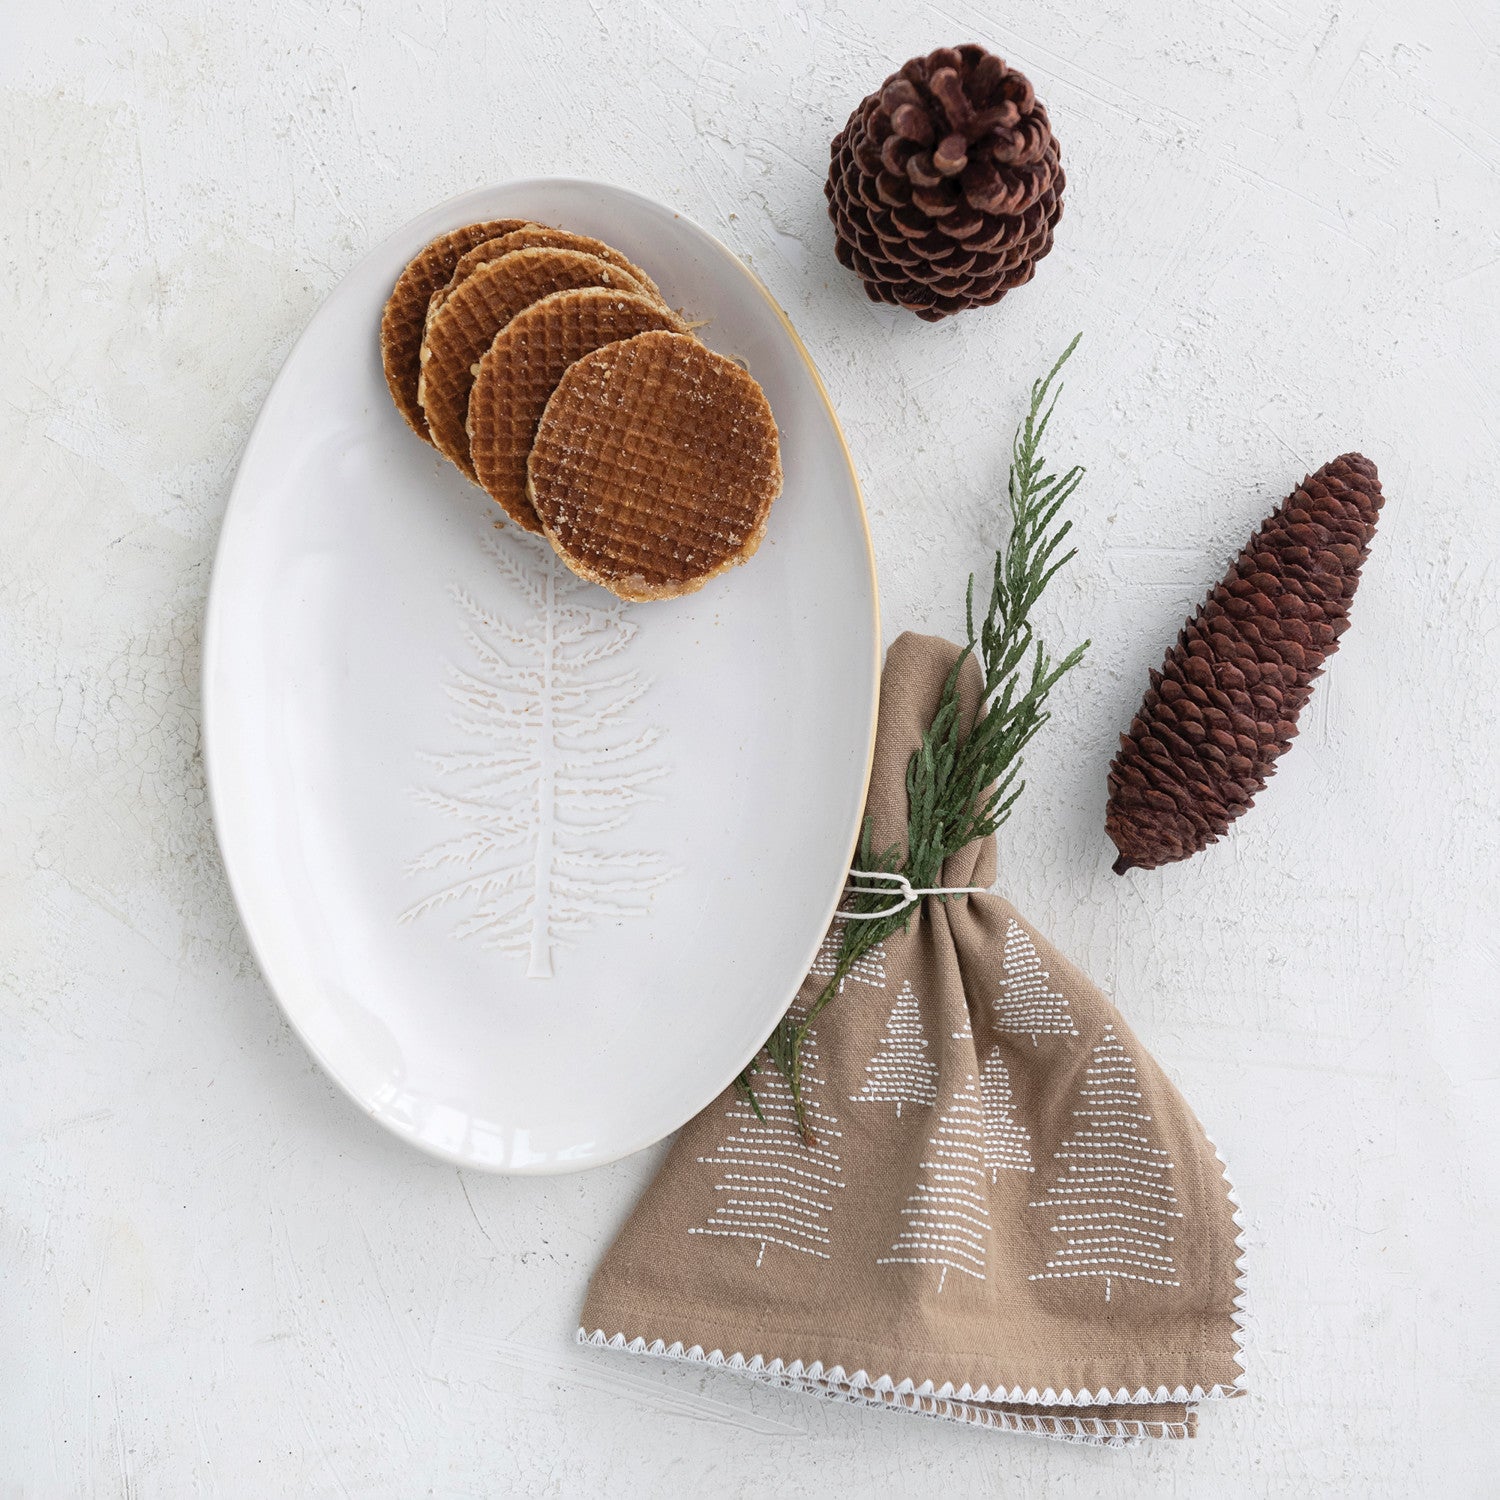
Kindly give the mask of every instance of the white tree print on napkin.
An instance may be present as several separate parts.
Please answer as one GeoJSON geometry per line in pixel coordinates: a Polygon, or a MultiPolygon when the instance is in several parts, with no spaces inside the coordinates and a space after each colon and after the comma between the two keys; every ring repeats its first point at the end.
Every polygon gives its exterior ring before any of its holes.
{"type": "Polygon", "coordinates": [[[836,1144],[841,1138],[837,1118],[823,1111],[816,1032],[810,1032],[804,1049],[803,1108],[816,1143],[806,1143],[797,1124],[789,1086],[779,1068],[763,1067],[753,1077],[762,1119],[747,1098],[736,1090],[725,1116],[733,1128],[713,1155],[696,1158],[701,1165],[723,1168],[713,1188],[721,1197],[703,1225],[690,1228],[688,1233],[746,1239],[759,1244],[755,1267],[760,1268],[769,1244],[828,1259],[829,1229],[837,1192],[843,1188],[843,1171],[836,1144]]]}
{"type": "Polygon", "coordinates": [[[485,547],[520,608],[512,612],[489,607],[455,584],[468,660],[448,667],[446,692],[457,708],[448,721],[463,739],[459,749],[422,756],[439,781],[416,792],[419,801],[459,825],[460,831],[408,864],[410,875],[451,877],[403,913],[404,922],[451,903],[468,908],[454,931],[507,954],[527,955],[527,977],[550,977],[554,951],[603,920],[625,917],[643,910],[646,894],[674,874],[660,855],[603,845],[600,841],[627,823],[665,769],[648,757],[661,731],[637,723],[630,712],[652,684],[617,661],[637,631],[620,601],[568,571],[544,542],[509,535],[485,547]]]}
{"type": "Polygon", "coordinates": [[[1105,1282],[1105,1301],[1111,1300],[1113,1280],[1121,1279],[1174,1288],[1180,1285],[1172,1248],[1171,1223],[1182,1218],[1172,1183],[1169,1154],[1153,1145],[1134,1063],[1108,1024],[1086,1071],[1074,1117],[1082,1122],[1054,1155],[1063,1166],[1043,1201],[1028,1205],[1051,1214],[1050,1232],[1059,1236],[1062,1245],[1029,1280],[1099,1278],[1105,1282]]]}
{"type": "Polygon", "coordinates": [[[997,1182],[1000,1170],[1035,1171],[1030,1152],[1030,1135],[1014,1116],[1014,1100],[1009,1071],[997,1047],[990,1051],[981,1069],[980,1087],[984,1120],[984,1147],[992,1184],[997,1182]]]}
{"type": "MultiPolygon", "coordinates": [[[[884,943],[877,943],[857,959],[838,986],[840,994],[851,980],[876,988],[884,988],[886,983],[886,970],[884,964],[884,943]]],[[[842,933],[836,926],[826,934],[808,972],[826,981],[835,973],[842,933]]]]}
{"type": "Polygon", "coordinates": [[[941,1268],[937,1290],[942,1293],[950,1269],[984,1281],[990,1220],[987,1199],[982,1106],[973,1075],[968,1074],[928,1144],[915,1191],[909,1195],[901,1211],[904,1224],[887,1255],[877,1259],[877,1264],[935,1265],[941,1268]]]}
{"type": "Polygon", "coordinates": [[[1003,971],[994,1005],[995,1030],[1009,1034],[1029,1034],[1035,1046],[1039,1035],[1078,1035],[1063,994],[1052,988],[1049,973],[1043,966],[1030,936],[1020,924],[1013,919],[1008,922],[1002,957],[1003,971]]]}
{"type": "Polygon", "coordinates": [[[929,1048],[917,995],[908,980],[902,986],[875,1052],[867,1064],[865,1080],[858,1093],[850,1096],[851,1102],[894,1102],[896,1117],[900,1117],[903,1104],[931,1106],[936,1105],[938,1073],[934,1061],[928,1056],[929,1048]]]}

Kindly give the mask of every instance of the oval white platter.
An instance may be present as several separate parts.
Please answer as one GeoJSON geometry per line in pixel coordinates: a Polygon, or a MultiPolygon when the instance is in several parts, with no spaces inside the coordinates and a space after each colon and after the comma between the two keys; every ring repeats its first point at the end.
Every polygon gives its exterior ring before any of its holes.
{"type": "Polygon", "coordinates": [[[543,179],[478,190],[438,206],[393,235],[350,272],[311,321],[269,393],[237,473],[218,548],[207,615],[203,675],[205,753],[216,829],[236,901],[263,974],[309,1050],[362,1110],[416,1146],[462,1165],[507,1172],[562,1172],[608,1161],[661,1139],[709,1102],[748,1062],[794,995],[832,915],[856,839],[873,744],[880,640],[874,567],[857,478],[824,389],[794,332],[756,277],[710,235],[669,209],[622,189],[577,180],[543,179]],[[714,348],[742,360],[765,388],[779,427],[786,482],[758,555],[685,600],[629,605],[575,579],[537,540],[498,524],[498,508],[404,426],[385,389],[377,347],[381,308],[401,268],[433,236],[471,221],[527,217],[605,239],[644,267],[714,348]]]}

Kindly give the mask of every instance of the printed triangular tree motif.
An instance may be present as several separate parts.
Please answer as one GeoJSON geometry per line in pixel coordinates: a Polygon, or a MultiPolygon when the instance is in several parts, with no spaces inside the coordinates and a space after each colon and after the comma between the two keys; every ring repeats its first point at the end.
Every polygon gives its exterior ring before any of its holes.
{"type": "Polygon", "coordinates": [[[981,1092],[984,1121],[984,1148],[992,1183],[997,1182],[1000,1170],[1035,1171],[1030,1149],[1030,1135],[1014,1116],[1014,1099],[1008,1069],[998,1048],[989,1052],[981,1071],[981,1092]]]}
{"type": "MultiPolygon", "coordinates": [[[[884,963],[884,944],[877,943],[857,959],[838,987],[840,995],[851,980],[876,988],[885,988],[887,975],[884,963]]],[[[835,972],[842,935],[841,929],[835,927],[826,934],[809,971],[826,982],[835,972]]]]}
{"type": "Polygon", "coordinates": [[[745,1239],[759,1244],[755,1267],[762,1266],[767,1246],[775,1245],[824,1259],[829,1258],[829,1228],[837,1191],[844,1187],[842,1166],[835,1144],[841,1138],[836,1117],[824,1112],[821,1101],[822,1079],[815,1033],[810,1033],[804,1050],[803,1095],[806,1117],[817,1144],[807,1145],[797,1124],[789,1087],[780,1070],[766,1067],[755,1074],[755,1094],[762,1114],[758,1117],[750,1101],[736,1090],[725,1117],[733,1127],[714,1155],[696,1158],[701,1165],[722,1168],[713,1190],[720,1197],[703,1225],[690,1228],[689,1233],[745,1239]]]}
{"type": "Polygon", "coordinates": [[[850,1096],[851,1102],[894,1102],[896,1116],[900,1117],[903,1104],[934,1106],[937,1101],[937,1067],[928,1054],[929,1047],[916,994],[909,981],[904,983],[890,1014],[882,1037],[866,1068],[866,1077],[858,1093],[850,1096]]]}
{"type": "Polygon", "coordinates": [[[1060,1237],[1060,1246],[1033,1280],[1093,1277],[1105,1281],[1105,1301],[1111,1300],[1113,1280],[1130,1280],[1166,1287],[1180,1287],[1173,1251],[1172,1221],[1182,1219],[1172,1182],[1172,1163],[1167,1152],[1153,1145],[1134,1062],[1108,1025],[1102,1041],[1094,1048],[1073,1116],[1081,1122],[1054,1157],[1064,1164],[1044,1200],[1028,1206],[1051,1213],[1050,1232],[1060,1237]]]}
{"type": "Polygon", "coordinates": [[[1043,966],[1030,936],[1018,922],[1009,920],[1002,955],[1003,972],[994,1006],[994,1028],[1001,1033],[1030,1035],[1035,1046],[1039,1035],[1078,1035],[1064,996],[1052,987],[1049,973],[1043,966]]]}
{"type": "Polygon", "coordinates": [[[916,1187],[901,1210],[904,1225],[886,1256],[878,1258],[877,1264],[937,1265],[940,1269],[937,1291],[942,1292],[950,1269],[984,1281],[990,1223],[983,1144],[984,1120],[975,1078],[969,1073],[928,1143],[916,1187]]]}

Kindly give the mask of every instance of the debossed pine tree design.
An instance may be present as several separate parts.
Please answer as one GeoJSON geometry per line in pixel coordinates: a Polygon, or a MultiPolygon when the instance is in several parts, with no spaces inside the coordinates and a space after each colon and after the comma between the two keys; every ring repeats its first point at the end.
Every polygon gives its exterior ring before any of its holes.
{"type": "Polygon", "coordinates": [[[806,1116],[816,1144],[806,1144],[796,1121],[789,1086],[778,1068],[766,1067],[755,1074],[755,1092],[762,1118],[747,1099],[736,1090],[725,1116],[734,1127],[714,1155],[696,1158],[701,1165],[723,1168],[713,1189],[721,1197],[703,1225],[691,1227],[689,1233],[745,1239],[759,1244],[755,1265],[760,1268],[770,1244],[828,1260],[830,1222],[835,1206],[835,1194],[843,1188],[843,1171],[837,1148],[841,1135],[837,1119],[822,1108],[816,1032],[811,1032],[804,1049],[803,1096],[806,1116]]]}
{"type": "Polygon", "coordinates": [[[867,1065],[864,1083],[858,1093],[850,1096],[851,1102],[894,1102],[896,1117],[900,1117],[903,1104],[931,1106],[936,1105],[938,1073],[935,1063],[928,1055],[929,1048],[918,999],[909,981],[903,984],[877,1048],[867,1065]]]}
{"type": "Polygon", "coordinates": [[[984,1281],[990,1223],[988,1207],[982,1106],[973,1075],[968,1074],[929,1142],[916,1187],[901,1210],[904,1225],[886,1256],[877,1259],[877,1264],[935,1265],[941,1268],[937,1291],[942,1292],[950,1269],[984,1281]]]}
{"type": "Polygon", "coordinates": [[[625,824],[664,770],[647,757],[660,732],[635,722],[631,712],[651,682],[614,661],[637,633],[619,601],[570,573],[546,543],[508,535],[504,543],[488,541],[487,551],[521,608],[514,615],[486,606],[455,584],[469,662],[449,665],[446,692],[457,708],[448,721],[463,739],[459,749],[424,756],[440,783],[417,790],[417,799],[459,825],[462,830],[408,864],[408,873],[418,877],[441,872],[456,877],[403,912],[403,922],[454,902],[468,909],[454,931],[502,952],[527,956],[528,977],[550,977],[554,951],[601,921],[642,911],[646,894],[673,874],[659,855],[610,847],[599,841],[625,824]]]}
{"type": "Polygon", "coordinates": [[[1029,1206],[1051,1213],[1050,1232],[1061,1237],[1060,1248],[1030,1280],[1094,1277],[1105,1281],[1105,1300],[1110,1301],[1113,1279],[1130,1280],[1166,1287],[1180,1286],[1173,1251],[1172,1223],[1182,1218],[1172,1184],[1170,1156],[1152,1143],[1135,1065],[1109,1025],[1094,1050],[1073,1116],[1081,1122],[1054,1157],[1064,1165],[1042,1201],[1029,1206]]]}
{"type": "Polygon", "coordinates": [[[1014,1116],[1014,1101],[1009,1071],[997,1047],[990,1051],[981,1069],[981,1092],[984,1121],[984,1148],[992,1183],[997,1182],[1000,1170],[1035,1171],[1030,1149],[1030,1135],[1014,1116]]]}
{"type": "MultiPolygon", "coordinates": [[[[840,984],[840,994],[851,980],[876,988],[885,988],[884,943],[877,943],[857,959],[840,984]]],[[[826,981],[835,973],[842,932],[836,925],[826,935],[814,959],[809,972],[826,981]]]]}
{"type": "Polygon", "coordinates": [[[1044,967],[1029,934],[1013,919],[1008,922],[1002,957],[1002,975],[994,1005],[995,1030],[1009,1034],[1029,1034],[1035,1046],[1039,1035],[1078,1035],[1063,995],[1051,987],[1050,975],[1044,967]]]}

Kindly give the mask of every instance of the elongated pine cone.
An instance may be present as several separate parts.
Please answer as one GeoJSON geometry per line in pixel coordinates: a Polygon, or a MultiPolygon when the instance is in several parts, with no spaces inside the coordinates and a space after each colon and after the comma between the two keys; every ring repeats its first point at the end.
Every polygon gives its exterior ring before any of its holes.
{"type": "Polygon", "coordinates": [[[906,307],[928,322],[970,308],[989,305],[1032,278],[1037,262],[1050,251],[1066,181],[1047,113],[1024,76],[978,45],[965,45],[913,59],[861,103],[832,143],[830,173],[825,187],[839,261],[862,278],[869,298],[906,307]]]}
{"type": "Polygon", "coordinates": [[[1106,830],[1119,851],[1115,873],[1186,859],[1220,837],[1262,789],[1297,730],[1297,719],[1326,660],[1336,650],[1384,500],[1375,465],[1361,454],[1348,452],[1310,476],[1268,517],[1170,649],[1110,767],[1106,830]]]}

